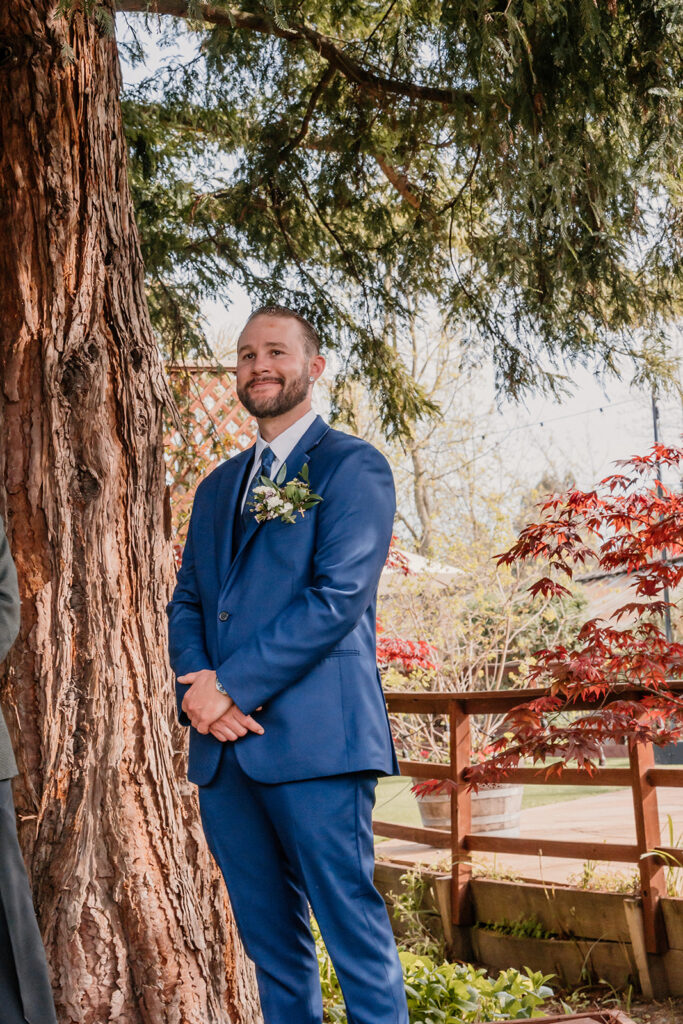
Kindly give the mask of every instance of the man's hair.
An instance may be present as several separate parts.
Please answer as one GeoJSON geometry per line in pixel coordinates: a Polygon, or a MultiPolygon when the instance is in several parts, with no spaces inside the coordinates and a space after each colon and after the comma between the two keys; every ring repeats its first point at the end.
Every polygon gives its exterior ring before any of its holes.
{"type": "Polygon", "coordinates": [[[255,318],[259,316],[268,316],[294,319],[300,324],[304,340],[304,348],[306,356],[310,359],[320,354],[321,340],[313,325],[300,314],[288,307],[279,305],[269,305],[260,307],[250,314],[245,327],[255,318]]]}

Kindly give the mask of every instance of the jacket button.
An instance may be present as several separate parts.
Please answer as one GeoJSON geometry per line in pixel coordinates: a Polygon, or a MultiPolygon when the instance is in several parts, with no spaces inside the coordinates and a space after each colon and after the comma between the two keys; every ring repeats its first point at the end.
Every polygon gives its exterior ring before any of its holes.
{"type": "Polygon", "coordinates": [[[224,622],[225,621],[229,618],[229,613],[226,611],[221,611],[218,616],[220,621],[224,622]]]}

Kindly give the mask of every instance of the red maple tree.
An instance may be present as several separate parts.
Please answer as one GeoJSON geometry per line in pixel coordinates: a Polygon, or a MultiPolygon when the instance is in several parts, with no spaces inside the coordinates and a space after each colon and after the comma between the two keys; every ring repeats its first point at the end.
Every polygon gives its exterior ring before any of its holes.
{"type": "Polygon", "coordinates": [[[632,740],[668,744],[683,735],[683,695],[670,685],[683,678],[683,645],[668,639],[660,626],[667,607],[675,607],[664,595],[683,581],[683,495],[661,483],[661,471],[682,466],[683,448],[655,444],[649,453],[616,464],[622,471],[606,477],[594,491],[569,490],[540,502],[540,521],[525,526],[512,548],[496,557],[499,564],[516,565],[528,559],[543,559],[547,573],[530,588],[535,595],[558,596],[570,594],[560,579],[571,580],[576,569],[591,565],[603,572],[627,574],[629,597],[607,620],[595,617],[584,623],[572,646],[560,645],[535,652],[527,685],[547,688],[547,695],[514,708],[505,716],[496,738],[480,755],[480,763],[468,770],[467,778],[472,787],[500,779],[523,759],[548,765],[547,774],[560,773],[568,760],[592,772],[597,767],[602,743],[632,740]],[[639,699],[620,694],[625,686],[641,691],[639,699]],[[584,714],[570,714],[579,703],[590,708],[584,714]]]}

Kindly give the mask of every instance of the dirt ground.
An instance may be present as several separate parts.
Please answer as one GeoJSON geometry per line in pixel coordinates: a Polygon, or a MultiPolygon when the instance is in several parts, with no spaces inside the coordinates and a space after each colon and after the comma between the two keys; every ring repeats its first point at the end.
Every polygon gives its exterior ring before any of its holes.
{"type": "MultiPolygon", "coordinates": [[[[585,998],[576,999],[571,1005],[571,1013],[579,1013],[597,1007],[604,1009],[615,1009],[620,1011],[637,1024],[683,1024],[683,999],[668,999],[660,1002],[646,1003],[636,1000],[629,1004],[625,999],[618,1001],[613,997],[603,998],[595,997],[591,998],[587,993],[585,998]]],[[[562,1012],[563,1008],[559,1004],[556,1008],[548,1009],[547,1013],[562,1012]]]]}
{"type": "Polygon", "coordinates": [[[629,1017],[638,1024],[683,1024],[683,999],[668,999],[664,1002],[635,1002],[629,1010],[624,1006],[618,1008],[629,1017]]]}
{"type": "Polygon", "coordinates": [[[673,999],[658,1003],[633,1003],[629,1010],[624,1006],[620,1008],[638,1024],[683,1024],[683,999],[673,999]]]}

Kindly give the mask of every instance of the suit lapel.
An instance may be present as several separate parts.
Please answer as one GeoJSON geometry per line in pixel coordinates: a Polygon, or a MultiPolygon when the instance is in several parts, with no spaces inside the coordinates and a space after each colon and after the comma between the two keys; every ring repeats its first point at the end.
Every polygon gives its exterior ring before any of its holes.
{"type": "Polygon", "coordinates": [[[226,465],[217,491],[214,515],[214,535],[216,539],[216,550],[219,585],[229,571],[233,558],[233,533],[235,516],[238,512],[238,503],[241,486],[253,459],[253,446],[252,446],[231,459],[226,465]]]}
{"type": "MultiPolygon", "coordinates": [[[[328,424],[318,415],[292,451],[285,460],[287,469],[286,476],[288,480],[294,477],[309,460],[309,452],[318,444],[329,428],[328,424]]],[[[243,532],[239,546],[235,553],[228,574],[232,576],[236,565],[244,549],[261,525],[254,516],[251,516],[243,532]]],[[[239,514],[236,508],[237,496],[235,495],[230,523],[231,531],[234,515],[239,514]]],[[[220,578],[225,580],[225,573],[220,578]]],[[[239,474],[239,482],[243,476],[239,474]]]]}

